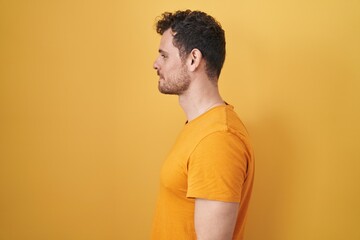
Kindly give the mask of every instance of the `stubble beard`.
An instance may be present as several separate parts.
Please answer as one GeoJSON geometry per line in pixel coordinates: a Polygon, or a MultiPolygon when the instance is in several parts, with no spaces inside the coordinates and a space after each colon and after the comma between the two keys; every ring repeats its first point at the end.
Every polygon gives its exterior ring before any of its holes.
{"type": "Polygon", "coordinates": [[[180,95],[186,91],[189,87],[191,80],[190,82],[190,77],[188,73],[185,68],[185,67],[182,66],[180,71],[176,74],[170,76],[165,80],[160,74],[161,80],[158,84],[158,88],[160,92],[164,94],[175,95],[180,95]]]}

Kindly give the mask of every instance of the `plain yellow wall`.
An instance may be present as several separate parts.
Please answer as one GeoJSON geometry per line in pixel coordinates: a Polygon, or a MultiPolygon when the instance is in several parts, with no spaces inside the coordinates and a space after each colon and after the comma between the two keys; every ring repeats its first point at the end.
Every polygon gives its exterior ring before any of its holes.
{"type": "Polygon", "coordinates": [[[360,3],[356,1],[234,1],[129,1],[11,1],[2,0],[0,4],[0,240],[60,239],[114,239],[135,240],[148,239],[158,186],[158,177],[161,164],[186,119],[174,96],[164,96],[157,92],[157,77],[151,65],[157,54],[159,39],[153,28],[156,17],[163,12],[189,8],[202,10],[211,14],[221,22],[227,34],[227,57],[220,81],[220,89],[224,98],[235,107],[250,131],[256,152],[256,178],[245,238],[251,240],[360,240],[360,126],[360,3]]]}

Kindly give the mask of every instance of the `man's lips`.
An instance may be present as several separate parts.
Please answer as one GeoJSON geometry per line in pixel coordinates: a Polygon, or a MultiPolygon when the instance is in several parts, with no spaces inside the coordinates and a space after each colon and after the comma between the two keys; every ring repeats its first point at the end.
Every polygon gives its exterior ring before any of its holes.
{"type": "Polygon", "coordinates": [[[157,76],[158,75],[160,79],[163,79],[163,75],[161,73],[157,72],[157,76]]]}

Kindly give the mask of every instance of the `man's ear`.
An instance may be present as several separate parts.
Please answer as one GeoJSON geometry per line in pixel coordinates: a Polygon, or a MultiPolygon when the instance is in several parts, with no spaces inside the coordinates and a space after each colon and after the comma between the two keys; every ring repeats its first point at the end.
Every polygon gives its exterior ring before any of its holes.
{"type": "Polygon", "coordinates": [[[202,59],[202,55],[201,51],[195,48],[190,53],[187,60],[187,63],[189,71],[195,71],[199,66],[202,59]]]}

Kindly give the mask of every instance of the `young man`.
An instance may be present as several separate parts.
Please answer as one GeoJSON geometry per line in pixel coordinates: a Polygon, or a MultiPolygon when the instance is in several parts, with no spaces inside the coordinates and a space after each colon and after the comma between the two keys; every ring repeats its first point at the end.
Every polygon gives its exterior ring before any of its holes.
{"type": "Polygon", "coordinates": [[[164,13],[156,26],[158,33],[162,35],[160,43],[159,54],[153,66],[159,77],[158,88],[161,93],[178,95],[180,104],[186,115],[187,121],[174,146],[164,163],[161,174],[161,183],[152,234],[152,240],[218,240],[243,239],[245,221],[253,183],[254,173],[254,161],[253,154],[246,129],[234,111],[232,106],[224,102],[218,91],[218,80],[225,58],[225,39],[224,32],[219,23],[212,17],[203,12],[186,10],[173,13],[164,13]]]}

